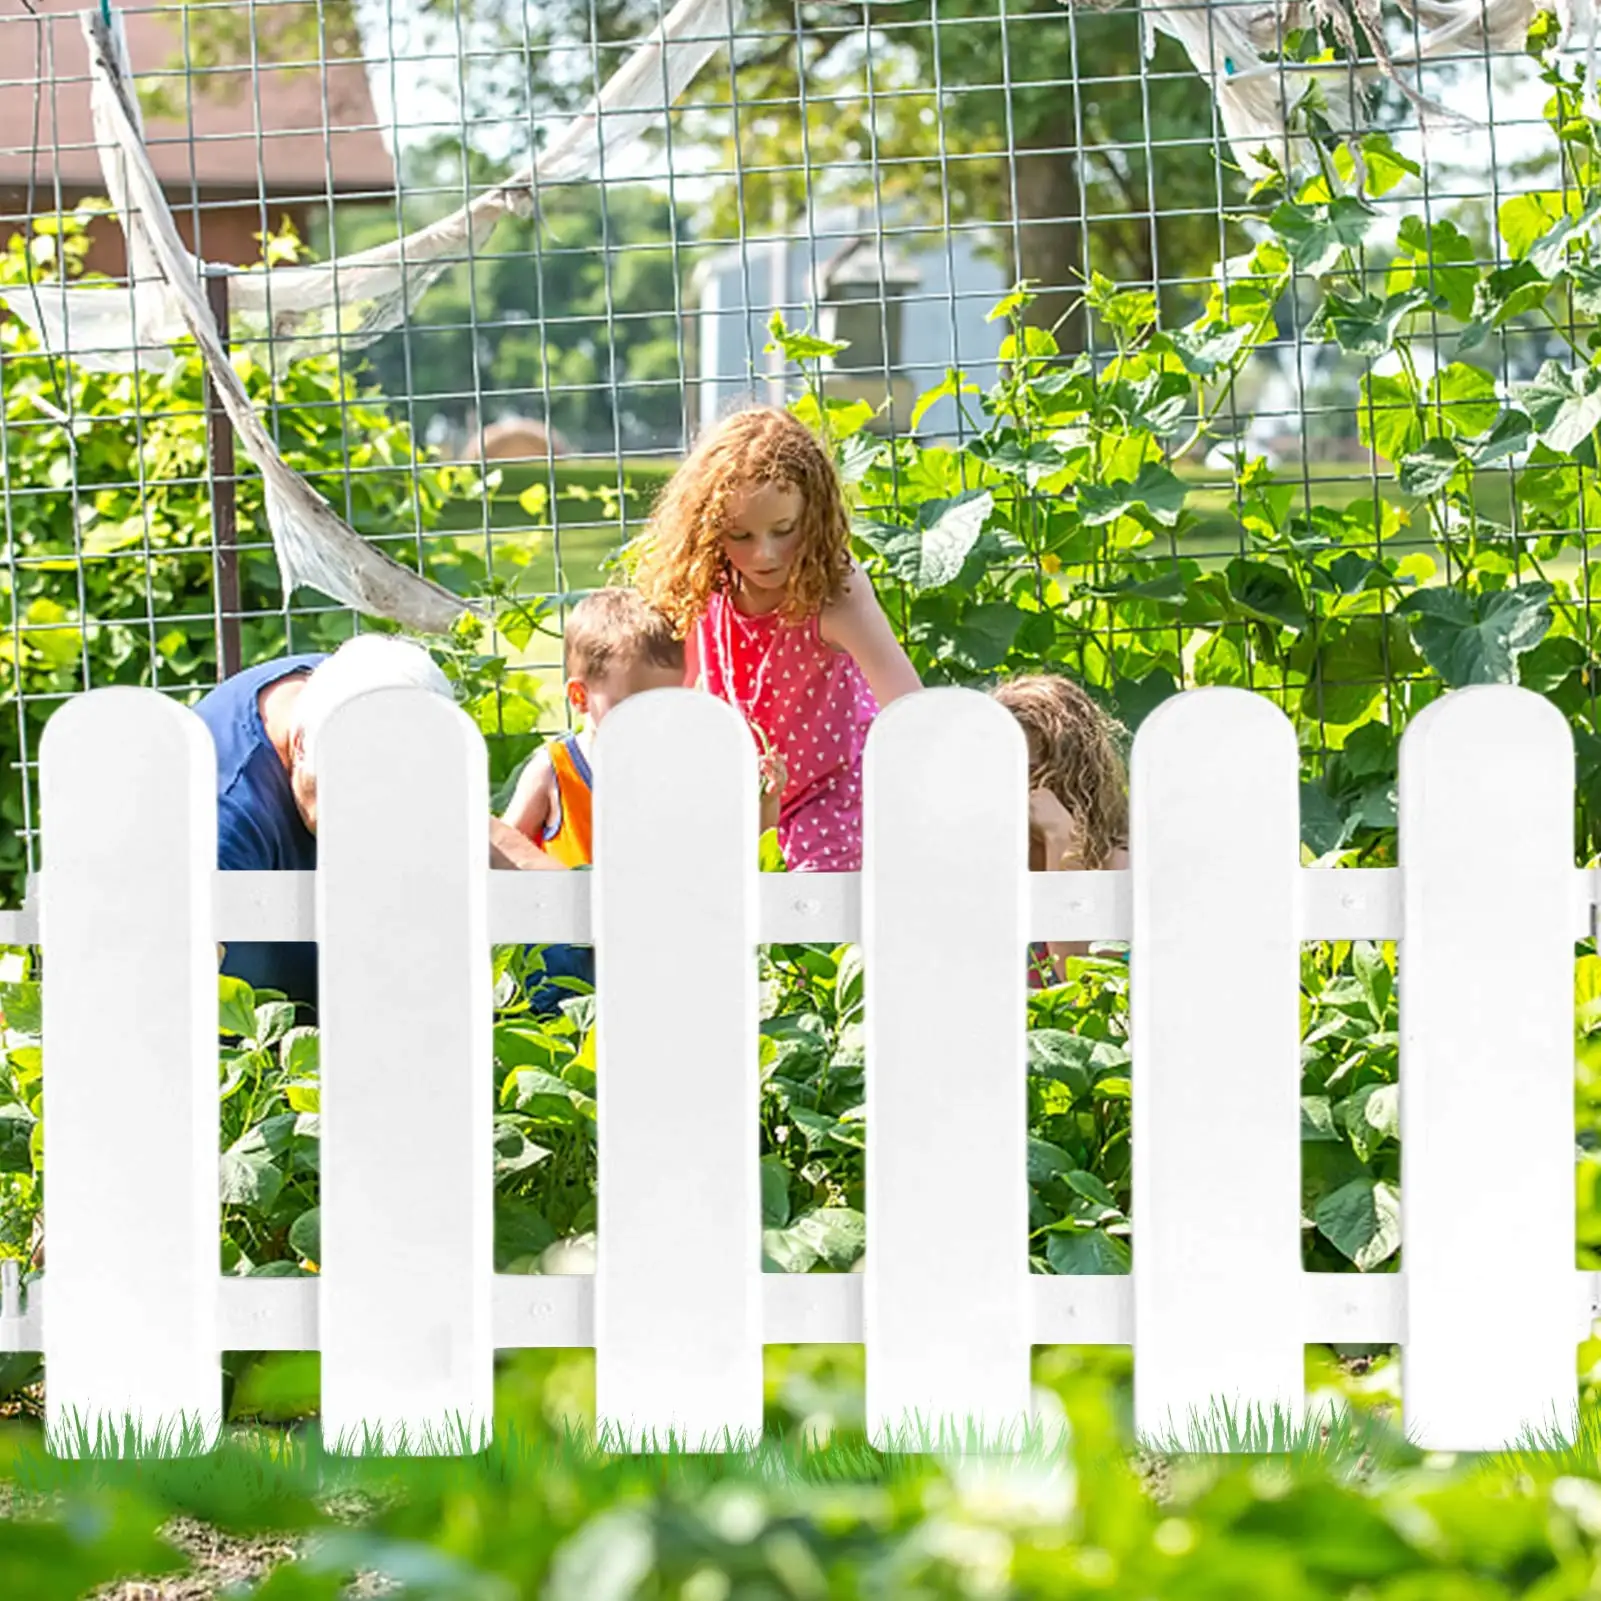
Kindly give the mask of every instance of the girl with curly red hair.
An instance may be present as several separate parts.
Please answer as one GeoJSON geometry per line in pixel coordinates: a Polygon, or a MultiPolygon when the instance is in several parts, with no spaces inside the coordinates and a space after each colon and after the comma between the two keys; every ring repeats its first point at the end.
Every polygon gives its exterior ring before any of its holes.
{"type": "Polygon", "coordinates": [[[636,587],[686,642],[686,680],[726,700],[744,715],[763,751],[780,757],[786,775],[779,805],[778,840],[790,870],[856,871],[861,864],[862,756],[868,727],[880,706],[921,686],[850,547],[849,518],[830,454],[801,421],[776,407],[753,407],[733,413],[702,438],[662,493],[630,562],[636,587]]]}

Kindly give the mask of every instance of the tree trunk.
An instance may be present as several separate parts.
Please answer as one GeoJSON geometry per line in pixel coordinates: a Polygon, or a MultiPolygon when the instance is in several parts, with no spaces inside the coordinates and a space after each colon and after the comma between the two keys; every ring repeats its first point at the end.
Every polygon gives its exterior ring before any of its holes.
{"type": "Polygon", "coordinates": [[[1061,91],[1058,104],[1017,131],[1015,243],[1020,277],[1034,281],[1037,298],[1027,317],[1033,325],[1055,329],[1063,351],[1082,350],[1085,340],[1083,311],[1067,312],[1082,291],[1085,270],[1081,195],[1071,92],[1061,91]]]}

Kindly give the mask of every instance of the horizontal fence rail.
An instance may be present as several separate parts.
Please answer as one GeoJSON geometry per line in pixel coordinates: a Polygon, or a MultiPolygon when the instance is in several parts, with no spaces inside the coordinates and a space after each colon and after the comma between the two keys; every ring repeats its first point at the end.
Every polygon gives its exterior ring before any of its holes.
{"type": "MultiPolygon", "coordinates": [[[[1303,1343],[1405,1344],[1407,1278],[1404,1270],[1393,1274],[1302,1273],[1295,1322],[1303,1343]]],[[[492,1339],[496,1350],[594,1347],[595,1341],[593,1274],[521,1275],[493,1274],[492,1339]]],[[[1033,1345],[1135,1345],[1132,1276],[1031,1276],[1028,1282],[1028,1342],[1033,1345]]],[[[760,1275],[761,1344],[862,1344],[864,1337],[862,1273],[777,1274],[760,1275]]],[[[318,1351],[318,1279],[223,1277],[221,1281],[216,1350],[318,1351]]],[[[24,1304],[20,1291],[0,1317],[0,1352],[41,1352],[46,1283],[42,1279],[30,1287],[24,1304]]],[[[1574,1342],[1587,1337],[1594,1319],[1601,1318],[1601,1271],[1574,1270],[1572,1293],[1574,1342]]]]}
{"type": "MultiPolygon", "coordinates": [[[[1302,942],[1398,941],[1402,931],[1402,868],[1297,868],[1296,889],[1297,936],[1302,942]]],[[[1131,872],[1124,870],[1033,872],[1028,875],[1028,936],[1031,940],[1128,942],[1132,937],[1131,872]]],[[[489,936],[491,943],[592,943],[592,874],[538,875],[488,869],[489,936]]],[[[861,890],[859,873],[807,873],[803,875],[763,874],[758,883],[757,937],[760,944],[858,942],[861,937],[861,890]]],[[[219,941],[307,941],[315,938],[314,872],[215,872],[214,877],[214,924],[219,941]]],[[[1601,902],[1601,869],[1573,868],[1571,934],[1575,942],[1595,937],[1595,910],[1601,902]]],[[[26,945],[39,943],[37,904],[39,874],[30,876],[28,902],[20,909],[0,911],[0,944],[26,945]]]]}
{"type": "Polygon", "coordinates": [[[1577,1344],[1601,1309],[1601,1275],[1573,1267],[1572,943],[1594,935],[1598,874],[1571,867],[1572,748],[1539,696],[1497,686],[1444,696],[1403,735],[1400,867],[1351,871],[1302,866],[1295,812],[1297,753],[1282,713],[1243,690],[1191,690],[1153,712],[1135,741],[1130,871],[1028,873],[1025,750],[1009,713],[971,690],[928,689],[884,709],[868,746],[864,866],[859,874],[759,874],[755,846],[755,750],[733,710],[693,691],[654,691],[615,710],[597,739],[597,861],[593,873],[515,873],[488,869],[483,744],[465,714],[417,691],[376,691],[337,711],[323,736],[316,874],[216,873],[207,810],[215,762],[190,713],[148,690],[101,690],[75,700],[45,736],[45,867],[0,937],[44,946],[49,1272],[22,1297],[13,1266],[0,1281],[0,1350],[44,1352],[51,1424],[90,1404],[140,1418],[219,1394],[221,1350],[321,1350],[324,1416],[338,1436],[466,1422],[488,1433],[495,1348],[594,1346],[600,1424],[637,1445],[669,1435],[709,1445],[759,1429],[762,1344],[865,1342],[873,1438],[937,1420],[1002,1432],[1027,1409],[1031,1344],[1131,1344],[1138,1428],[1162,1433],[1213,1407],[1303,1406],[1302,1345],[1320,1341],[1403,1344],[1408,1431],[1434,1449],[1494,1449],[1573,1410],[1577,1344]],[[215,986],[195,984],[197,952],[231,939],[318,941],[323,1005],[322,1273],[308,1279],[232,1278],[210,1270],[216,1248],[215,986]],[[1129,1275],[1030,1276],[1025,1256],[1025,944],[1030,939],[1130,941],[1136,1246],[1129,1275]],[[867,1019],[868,1242],[861,1273],[788,1276],[761,1271],[757,1158],[758,943],[862,943],[867,1019]],[[491,1272],[488,945],[595,943],[599,1182],[596,1273],[546,1277],[491,1272]],[[1404,1269],[1362,1276],[1301,1270],[1296,946],[1344,938],[1399,942],[1404,1269]],[[1461,1151],[1504,1148],[1509,1130],[1490,1083],[1517,1090],[1516,1162],[1539,1200],[1538,1248],[1525,1251],[1489,1207],[1470,1238],[1500,1230],[1495,1278],[1464,1258],[1449,1220],[1483,1201],[1474,1165],[1429,1152],[1427,1127],[1447,1122],[1461,1151]],[[147,1150],[123,1136],[121,1063],[133,1048],[143,1094],[188,1095],[193,1116],[162,1125],[162,1160],[181,1183],[151,1186],[147,1150]],[[1492,1316],[1517,1379],[1463,1373],[1448,1329],[1492,1316]],[[85,792],[109,749],[140,794],[102,818],[85,792]],[[1483,983],[1479,953],[1517,945],[1521,986],[1483,983]],[[90,1224],[118,1196],[115,1272],[90,1224]],[[142,984],[156,999],[106,1013],[87,998],[142,984]],[[952,1223],[934,1252],[914,1212],[931,1200],[952,1223]],[[1227,1160],[1194,1156],[1211,1123],[1227,1160]],[[686,1226],[699,1244],[688,1266],[672,1248],[686,1226]],[[1481,842],[1515,837],[1518,849],[1491,860],[1481,842]],[[128,1268],[167,1252],[163,1277],[128,1268]]]}

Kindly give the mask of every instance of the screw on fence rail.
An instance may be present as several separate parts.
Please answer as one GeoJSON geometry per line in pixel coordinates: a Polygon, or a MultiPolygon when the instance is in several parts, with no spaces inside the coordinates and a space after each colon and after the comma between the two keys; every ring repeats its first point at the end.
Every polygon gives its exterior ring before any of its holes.
{"type": "MultiPolygon", "coordinates": [[[[218,669],[219,681],[240,670],[242,663],[240,632],[241,609],[237,543],[235,445],[233,428],[209,374],[204,379],[211,488],[218,669]]],[[[228,348],[230,333],[228,268],[214,267],[207,270],[206,293],[225,352],[228,348]]]]}

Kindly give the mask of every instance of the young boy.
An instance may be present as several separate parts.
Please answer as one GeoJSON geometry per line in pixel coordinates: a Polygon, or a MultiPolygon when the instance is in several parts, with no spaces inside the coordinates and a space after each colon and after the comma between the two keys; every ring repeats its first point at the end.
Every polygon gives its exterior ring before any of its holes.
{"type": "MultiPolygon", "coordinates": [[[[684,644],[673,636],[669,623],[632,589],[613,588],[587,595],[569,614],[564,639],[565,694],[570,705],[585,720],[581,732],[549,741],[533,755],[521,775],[502,819],[567,867],[582,867],[592,864],[592,751],[595,730],[612,708],[630,696],[650,689],[682,687],[684,679],[684,644]]],[[[785,775],[782,760],[777,754],[762,758],[761,830],[774,828],[785,775]]]]}
{"type": "MultiPolygon", "coordinates": [[[[614,706],[632,695],[653,689],[683,687],[685,671],[684,644],[673,636],[670,624],[632,589],[614,588],[589,593],[569,614],[564,637],[565,694],[570,705],[584,720],[581,732],[549,741],[534,754],[521,774],[502,820],[566,867],[581,868],[592,864],[592,754],[595,729],[614,706]]],[[[593,952],[586,947],[549,946],[544,955],[547,977],[577,977],[594,984],[593,952]]],[[[780,756],[762,758],[761,831],[776,827],[779,801],[787,775],[780,756]]],[[[565,989],[546,982],[530,992],[530,1003],[537,1013],[558,1012],[565,989]]]]}

